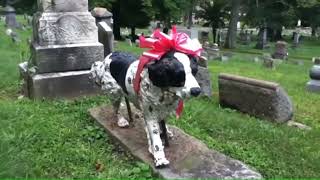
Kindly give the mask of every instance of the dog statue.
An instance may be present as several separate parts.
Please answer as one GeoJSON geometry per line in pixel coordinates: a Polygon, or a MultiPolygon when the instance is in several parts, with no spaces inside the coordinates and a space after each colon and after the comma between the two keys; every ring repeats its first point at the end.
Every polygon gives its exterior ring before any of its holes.
{"type": "MultiPolygon", "coordinates": [[[[160,122],[164,120],[175,111],[182,100],[192,96],[196,97],[201,94],[201,89],[195,77],[198,70],[197,56],[184,53],[172,49],[164,53],[158,60],[147,62],[139,72],[139,65],[140,61],[134,56],[128,53],[122,52],[115,52],[107,56],[103,62],[95,62],[92,66],[91,72],[93,78],[97,84],[101,86],[102,90],[105,91],[110,98],[113,106],[114,114],[116,115],[118,127],[129,127],[129,121],[119,114],[119,109],[123,97],[127,98],[132,104],[142,111],[145,124],[145,130],[148,138],[149,152],[153,155],[156,168],[168,165],[170,163],[165,156],[164,146],[160,136],[163,130],[167,130],[160,122]],[[138,82],[139,92],[137,93],[135,89],[135,82],[138,82]],[[141,80],[137,80],[140,76],[141,80]]],[[[172,133],[168,130],[168,134],[172,136],[172,133]]]]}

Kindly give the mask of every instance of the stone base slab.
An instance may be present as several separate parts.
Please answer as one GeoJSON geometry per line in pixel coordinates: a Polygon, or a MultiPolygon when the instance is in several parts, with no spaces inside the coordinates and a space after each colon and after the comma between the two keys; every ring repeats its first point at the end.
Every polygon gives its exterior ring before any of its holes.
{"type": "Polygon", "coordinates": [[[24,81],[23,89],[24,95],[30,98],[35,99],[49,98],[50,99],[62,99],[66,98],[69,99],[76,98],[82,96],[93,95],[101,93],[100,89],[90,78],[90,74],[91,76],[90,70],[78,71],[74,71],[59,73],[51,73],[30,75],[24,65],[19,65],[20,73],[24,81]]]}
{"type": "Polygon", "coordinates": [[[248,167],[248,166],[237,160],[232,159],[216,151],[210,149],[203,143],[193,137],[188,135],[181,130],[175,127],[169,126],[169,129],[173,132],[174,136],[170,141],[170,147],[166,148],[165,149],[166,156],[170,162],[169,166],[165,168],[155,168],[153,159],[148,150],[147,139],[143,124],[143,120],[140,118],[135,118],[133,123],[130,128],[120,128],[116,125],[116,121],[113,116],[111,107],[97,107],[89,110],[90,114],[99,124],[105,128],[106,132],[137,158],[142,161],[151,166],[155,174],[162,178],[169,179],[192,178],[222,178],[245,179],[251,178],[258,179],[263,178],[260,174],[248,167]]]}
{"type": "Polygon", "coordinates": [[[92,64],[96,61],[103,61],[104,57],[104,52],[103,48],[104,48],[102,44],[97,42],[98,43],[86,43],[80,44],[60,45],[40,46],[34,42],[31,48],[32,54],[32,66],[37,66],[37,73],[42,74],[42,73],[63,72],[70,71],[85,70],[90,69],[92,64]]]}
{"type": "Polygon", "coordinates": [[[320,80],[310,80],[307,84],[307,90],[310,92],[320,93],[320,80]]]}

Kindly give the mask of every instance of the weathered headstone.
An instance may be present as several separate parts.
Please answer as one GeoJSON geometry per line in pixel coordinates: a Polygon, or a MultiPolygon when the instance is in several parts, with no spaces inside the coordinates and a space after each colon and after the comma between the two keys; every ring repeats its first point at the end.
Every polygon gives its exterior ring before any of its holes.
{"type": "Polygon", "coordinates": [[[219,74],[219,88],[220,104],[224,107],[232,108],[259,118],[266,119],[275,122],[280,123],[284,123],[292,119],[293,115],[293,105],[289,97],[280,85],[272,82],[258,80],[244,77],[227,74],[219,74]]]}
{"type": "MultiPolygon", "coordinates": [[[[199,178],[220,179],[259,179],[263,178],[260,174],[240,161],[233,159],[214,150],[208,148],[205,144],[193,137],[187,134],[178,128],[171,126],[167,127],[173,132],[174,137],[170,141],[170,145],[165,151],[166,156],[170,162],[170,166],[162,168],[154,168],[154,161],[148,150],[147,138],[145,134],[143,119],[134,117],[134,121],[132,127],[124,129],[117,127],[111,107],[99,107],[89,110],[90,114],[106,131],[114,140],[127,150],[135,157],[149,165],[152,169],[155,175],[165,179],[194,179],[199,178]]],[[[127,117],[123,111],[121,114],[127,117]]]]}
{"type": "Polygon", "coordinates": [[[316,58],[314,60],[315,65],[314,63],[314,65],[310,71],[310,79],[311,79],[307,84],[307,90],[311,92],[320,93],[320,57],[316,58]]]}
{"type": "Polygon", "coordinates": [[[272,58],[277,59],[286,60],[288,58],[288,54],[287,43],[283,41],[278,41],[275,46],[275,52],[272,56],[272,58]]]}
{"type": "Polygon", "coordinates": [[[213,60],[217,59],[221,57],[220,52],[220,50],[218,44],[211,44],[213,45],[204,46],[205,53],[207,53],[207,59],[209,60],[213,60]]]}
{"type": "Polygon", "coordinates": [[[258,38],[258,42],[256,46],[257,49],[264,49],[268,47],[267,40],[267,28],[265,27],[263,27],[258,36],[259,36],[258,38]]]}
{"type": "Polygon", "coordinates": [[[198,64],[199,64],[198,71],[195,77],[200,86],[202,90],[201,96],[202,95],[206,97],[212,97],[212,87],[211,74],[208,68],[207,67],[207,60],[203,59],[199,59],[198,64]]]}
{"type": "Polygon", "coordinates": [[[5,8],[5,17],[6,15],[5,22],[7,27],[12,28],[19,28],[20,26],[20,25],[17,21],[16,16],[16,12],[14,8],[12,6],[8,5],[5,8]]]}
{"type": "Polygon", "coordinates": [[[275,69],[275,60],[269,55],[271,54],[264,54],[263,57],[263,66],[270,69],[275,69]]]}
{"type": "Polygon", "coordinates": [[[293,34],[293,48],[295,48],[299,47],[300,41],[300,36],[301,38],[300,32],[300,28],[297,28],[295,32],[293,34]]]}
{"type": "Polygon", "coordinates": [[[97,18],[96,19],[97,26],[100,22],[106,22],[109,27],[113,28],[113,18],[112,20],[113,14],[106,9],[106,8],[97,7],[93,9],[91,13],[92,13],[93,17],[97,18]]]}
{"type": "Polygon", "coordinates": [[[199,31],[197,29],[193,28],[189,29],[185,28],[177,28],[177,31],[182,33],[186,33],[191,39],[199,39],[199,31]]]}
{"type": "Polygon", "coordinates": [[[240,33],[240,40],[242,44],[247,45],[251,43],[251,36],[248,31],[248,30],[243,31],[243,29],[240,33]]]}
{"type": "Polygon", "coordinates": [[[105,57],[112,52],[113,52],[114,46],[114,37],[113,32],[111,28],[106,22],[102,21],[98,23],[98,27],[99,41],[101,43],[104,45],[104,57],[105,57]]]}
{"type": "Polygon", "coordinates": [[[31,50],[32,56],[28,64],[27,68],[19,68],[25,76],[25,82],[28,89],[26,96],[33,98],[72,98],[84,95],[95,94],[101,91],[95,84],[88,80],[90,76],[90,69],[93,62],[98,61],[102,61],[104,57],[103,50],[103,45],[98,42],[98,33],[96,24],[94,19],[88,10],[88,0],[38,0],[38,12],[34,14],[33,35],[31,50]]]}

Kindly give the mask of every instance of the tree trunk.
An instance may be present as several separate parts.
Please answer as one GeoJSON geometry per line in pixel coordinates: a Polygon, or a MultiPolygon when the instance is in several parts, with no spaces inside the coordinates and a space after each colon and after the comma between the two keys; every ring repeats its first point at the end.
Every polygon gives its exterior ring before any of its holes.
{"type": "Polygon", "coordinates": [[[134,42],[135,42],[136,38],[135,40],[136,33],[135,32],[136,28],[135,27],[131,27],[131,41],[134,42]]]}
{"type": "Polygon", "coordinates": [[[190,29],[191,29],[191,28],[193,25],[193,14],[194,0],[192,0],[190,6],[191,6],[188,13],[188,27],[186,28],[190,29]]]}
{"type": "Polygon", "coordinates": [[[274,40],[276,41],[284,39],[282,37],[282,29],[277,29],[276,31],[275,29],[275,33],[274,40]]]}
{"type": "Polygon", "coordinates": [[[117,0],[113,5],[112,7],[113,19],[114,19],[113,30],[115,40],[122,40],[121,36],[120,21],[120,4],[117,0]]]}
{"type": "Polygon", "coordinates": [[[232,5],[231,16],[229,25],[228,32],[226,40],[225,47],[226,48],[232,49],[236,47],[237,29],[237,24],[239,20],[239,16],[240,10],[241,0],[232,0],[232,5]]]}
{"type": "Polygon", "coordinates": [[[217,33],[216,30],[217,32],[217,28],[212,26],[213,42],[214,43],[218,43],[215,41],[217,41],[216,37],[217,33]]]}
{"type": "Polygon", "coordinates": [[[312,30],[312,37],[316,37],[316,31],[317,27],[315,26],[311,26],[312,30]]]}

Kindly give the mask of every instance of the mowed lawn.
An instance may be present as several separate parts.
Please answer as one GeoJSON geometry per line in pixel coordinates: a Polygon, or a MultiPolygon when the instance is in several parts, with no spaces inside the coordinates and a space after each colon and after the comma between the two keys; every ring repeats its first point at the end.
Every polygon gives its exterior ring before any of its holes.
{"type": "MultiPolygon", "coordinates": [[[[214,92],[213,100],[201,99],[194,99],[187,102],[183,116],[180,120],[171,119],[170,123],[174,124],[183,129],[188,133],[200,139],[210,147],[242,161],[255,168],[265,177],[270,178],[276,177],[297,178],[320,177],[320,94],[312,94],[305,91],[305,86],[308,80],[308,72],[311,66],[311,62],[306,60],[304,65],[300,66],[292,63],[284,63],[278,66],[276,70],[269,70],[264,68],[258,63],[251,61],[249,55],[238,54],[234,56],[230,62],[224,63],[214,61],[210,63],[214,92]],[[312,131],[305,131],[257,119],[230,109],[223,109],[218,105],[217,76],[221,72],[241,75],[280,83],[292,98],[295,108],[295,121],[300,122],[312,127],[312,131]]],[[[0,177],[4,177],[81,178],[151,178],[151,172],[148,166],[134,159],[127,153],[120,149],[88,115],[87,109],[109,102],[106,97],[89,97],[71,101],[55,100],[57,101],[41,100],[35,101],[24,98],[19,100],[20,81],[17,64],[25,60],[29,55],[27,40],[31,34],[31,30],[19,32],[23,41],[19,44],[12,43],[10,38],[4,34],[4,27],[1,21],[0,26],[0,167],[0,177]]],[[[125,42],[120,42],[116,44],[118,50],[128,51],[138,54],[143,51],[135,47],[129,47],[125,42]]],[[[312,42],[309,48],[316,48],[320,51],[319,43],[312,42]]],[[[310,58],[318,54],[309,54],[310,58]]]]}

